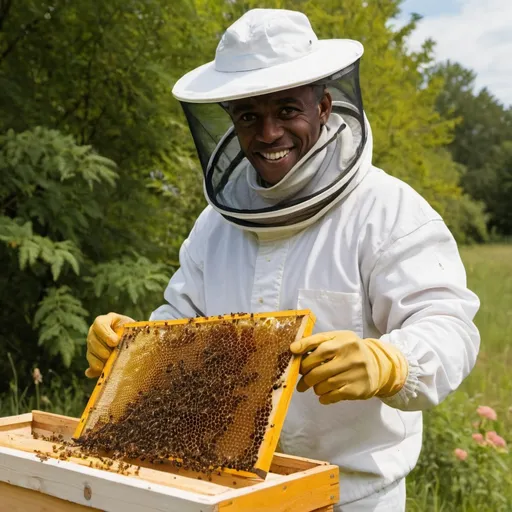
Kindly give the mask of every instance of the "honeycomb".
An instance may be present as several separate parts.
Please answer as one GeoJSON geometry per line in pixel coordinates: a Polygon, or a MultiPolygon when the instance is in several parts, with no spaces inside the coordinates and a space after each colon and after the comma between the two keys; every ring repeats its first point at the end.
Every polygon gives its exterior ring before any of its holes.
{"type": "Polygon", "coordinates": [[[249,315],[241,314],[167,322],[147,322],[125,325],[119,347],[112,354],[98,383],[74,436],[87,452],[107,452],[115,458],[140,459],[155,463],[169,460],[179,468],[210,474],[215,470],[227,468],[266,476],[298,373],[300,360],[289,351],[291,341],[310,334],[314,320],[307,310],[269,314],[249,315]]]}

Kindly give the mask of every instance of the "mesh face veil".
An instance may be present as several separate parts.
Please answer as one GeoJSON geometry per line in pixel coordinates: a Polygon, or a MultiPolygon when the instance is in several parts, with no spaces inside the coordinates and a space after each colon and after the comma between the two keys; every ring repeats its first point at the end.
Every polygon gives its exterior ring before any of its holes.
{"type": "Polygon", "coordinates": [[[257,172],[242,152],[232,120],[226,108],[226,103],[196,103],[181,101],[195,144],[204,175],[204,191],[209,204],[231,222],[250,229],[265,230],[299,224],[313,218],[339,199],[350,186],[361,164],[369,136],[369,127],[365,118],[359,80],[359,59],[350,65],[327,77],[309,84],[325,86],[333,101],[332,112],[326,126],[322,130],[319,140],[307,154],[302,157],[278,184],[265,188],[261,187],[257,172]]]}

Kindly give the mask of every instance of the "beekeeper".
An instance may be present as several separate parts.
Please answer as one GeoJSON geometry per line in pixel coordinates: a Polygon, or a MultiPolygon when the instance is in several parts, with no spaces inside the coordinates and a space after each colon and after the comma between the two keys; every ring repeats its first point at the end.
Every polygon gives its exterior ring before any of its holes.
{"type": "MultiPolygon", "coordinates": [[[[405,477],[416,464],[422,443],[422,410],[439,403],[462,382],[474,365],[479,347],[479,334],[473,322],[480,301],[467,289],[465,273],[455,242],[441,217],[409,186],[372,165],[372,132],[363,109],[359,80],[359,64],[364,49],[359,42],[344,39],[318,40],[305,14],[284,10],[255,9],[246,13],[225,32],[217,48],[215,60],[188,73],[176,83],[173,93],[183,106],[204,172],[204,189],[209,205],[201,214],[180,251],[180,268],[173,276],[164,294],[166,303],[151,314],[151,320],[217,315],[240,311],[255,312],[310,308],[317,317],[314,335],[291,345],[292,352],[303,355],[298,392],[294,394],[281,436],[281,447],[291,454],[335,462],[341,471],[339,511],[400,511],[405,509],[405,477]]],[[[97,376],[117,339],[112,329],[131,319],[112,313],[96,318],[88,338],[88,377],[97,376]]]]}

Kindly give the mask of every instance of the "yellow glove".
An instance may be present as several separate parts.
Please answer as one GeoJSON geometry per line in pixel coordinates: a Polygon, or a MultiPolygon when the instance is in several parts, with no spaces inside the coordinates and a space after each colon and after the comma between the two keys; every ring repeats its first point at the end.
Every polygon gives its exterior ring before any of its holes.
{"type": "Polygon", "coordinates": [[[85,373],[87,377],[92,378],[100,376],[103,368],[109,356],[113,349],[120,342],[120,337],[116,334],[115,330],[124,324],[135,321],[129,317],[115,313],[108,313],[110,314],[98,316],[90,328],[87,338],[87,359],[89,363],[89,367],[85,373]]]}
{"type": "Polygon", "coordinates": [[[405,383],[408,373],[408,363],[402,353],[391,345],[375,339],[362,339],[350,331],[334,331],[318,334],[293,342],[289,349],[295,354],[306,354],[302,359],[300,372],[303,376],[297,386],[297,390],[302,393],[312,386],[322,404],[329,404],[344,400],[360,400],[375,397],[388,397],[398,393],[405,383]]]}

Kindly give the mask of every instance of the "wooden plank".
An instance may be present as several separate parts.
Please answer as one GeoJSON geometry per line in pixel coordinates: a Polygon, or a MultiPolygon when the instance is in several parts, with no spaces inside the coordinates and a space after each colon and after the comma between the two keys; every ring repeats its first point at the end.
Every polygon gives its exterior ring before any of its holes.
{"type": "MultiPolygon", "coordinates": [[[[266,474],[270,469],[273,458],[293,393],[299,372],[302,357],[294,355],[287,373],[285,383],[278,391],[279,395],[274,398],[274,409],[272,414],[267,421],[274,427],[268,428],[266,432],[258,453],[258,460],[255,468],[259,474],[266,474]]],[[[299,340],[304,337],[312,334],[315,321],[313,315],[307,315],[302,318],[302,321],[296,335],[295,340],[299,340]]]]}
{"type": "Polygon", "coordinates": [[[316,467],[307,471],[281,477],[281,479],[262,483],[252,488],[242,489],[235,491],[231,491],[222,496],[223,500],[219,504],[219,512],[265,512],[269,510],[276,512],[310,512],[320,507],[333,505],[339,501],[339,470],[337,466],[328,465],[316,467]]]}
{"type": "Polygon", "coordinates": [[[0,418],[0,432],[16,430],[27,430],[27,427],[30,427],[32,422],[32,413],[26,413],[19,415],[13,416],[0,418]]]}
{"type": "MultiPolygon", "coordinates": [[[[203,473],[181,470],[170,463],[155,465],[146,461],[142,462],[135,460],[123,459],[123,462],[142,467],[138,476],[163,484],[194,491],[209,495],[219,494],[232,488],[236,489],[255,485],[262,481],[259,477],[247,477],[241,472],[237,473],[233,471],[217,471],[212,473],[210,481],[203,473]],[[150,474],[146,469],[155,472],[150,474]]],[[[0,433],[0,445],[30,453],[34,453],[36,449],[44,453],[50,453],[51,457],[58,458],[58,454],[53,454],[53,445],[59,446],[59,444],[40,439],[36,440],[30,435],[17,435],[17,433],[0,433]]],[[[72,457],[73,461],[80,465],[89,467],[91,460],[95,464],[101,462],[98,458],[92,457],[85,459],[72,457]]],[[[280,478],[279,474],[269,473],[266,478],[280,478]]],[[[78,451],[79,447],[69,447],[73,452],[78,451]]],[[[103,460],[109,460],[109,456],[105,455],[103,460]]]]}
{"type": "MultiPolygon", "coordinates": [[[[34,428],[34,432],[48,436],[52,434],[57,430],[62,433],[65,439],[70,439],[76,428],[78,419],[40,411],[33,411],[36,418],[36,428],[34,428]]],[[[211,482],[223,486],[230,488],[241,488],[257,484],[261,479],[249,473],[226,470],[220,472],[216,471],[211,476],[211,482]]],[[[165,464],[157,466],[147,463],[142,463],[136,460],[124,460],[126,462],[148,468],[153,469],[158,472],[168,473],[189,479],[198,480],[198,483],[207,483],[205,475],[197,472],[180,470],[176,468],[171,464],[165,464]]],[[[18,439],[14,445],[9,441],[6,446],[24,451],[32,452],[37,449],[43,452],[52,452],[52,445],[55,443],[45,444],[44,440],[39,440],[40,444],[34,444],[30,427],[26,430],[13,432],[31,441],[26,442],[22,439],[18,439]]],[[[267,478],[279,477],[280,476],[269,471],[267,478]]],[[[79,459],[78,463],[84,464],[83,459],[79,459]]],[[[188,490],[189,485],[185,486],[188,490]]],[[[97,458],[92,460],[96,462],[97,458]]]]}
{"type": "MultiPolygon", "coordinates": [[[[47,432],[52,432],[62,433],[65,438],[70,438],[76,429],[79,421],[79,419],[59,415],[42,411],[33,411],[36,427],[36,429],[43,427],[47,432]]],[[[327,462],[279,453],[275,452],[269,472],[281,475],[286,475],[316,467],[320,465],[327,465],[327,462]]],[[[27,420],[32,417],[32,413],[28,413],[20,416],[13,416],[9,418],[0,418],[0,432],[2,429],[2,424],[6,424],[6,430],[9,430],[8,425],[12,424],[14,419],[19,418],[18,422],[26,424],[27,420]]]]}
{"type": "MultiPolygon", "coordinates": [[[[227,492],[230,488],[215,483],[174,474],[146,467],[141,467],[138,475],[133,474],[137,466],[134,464],[128,476],[132,478],[193,492],[207,496],[213,496],[227,492]]],[[[58,453],[53,453],[53,446],[57,444],[46,441],[30,439],[12,434],[4,434],[0,434],[0,446],[22,451],[26,453],[35,454],[36,449],[52,458],[58,460],[58,453]]],[[[97,466],[104,467],[100,459],[94,457],[80,458],[78,448],[71,448],[73,452],[77,453],[77,457],[69,457],[68,462],[89,468],[92,461],[93,468],[97,466]]],[[[118,464],[117,461],[112,467],[113,471],[117,470],[118,464]]],[[[107,473],[106,469],[98,470],[107,473]]]]}
{"type": "Polygon", "coordinates": [[[149,324],[152,326],[164,326],[183,325],[191,323],[217,323],[227,321],[250,319],[271,318],[277,318],[293,316],[309,316],[314,320],[316,319],[314,315],[311,311],[306,309],[307,310],[286,310],[274,312],[252,313],[244,313],[240,314],[236,313],[206,317],[187,318],[174,320],[144,321],[123,324],[122,328],[142,327],[149,324]]]}
{"type": "Polygon", "coordinates": [[[22,423],[32,422],[32,413],[26,413],[24,414],[18,415],[5,417],[1,417],[0,420],[0,427],[10,426],[22,423]]]}
{"type": "MultiPolygon", "coordinates": [[[[99,509],[81,505],[47,495],[40,492],[0,482],[0,495],[2,499],[0,506],[0,512],[96,512],[100,512],[99,509]]],[[[332,506],[317,508],[312,512],[334,512],[334,507],[332,506]]]]}
{"type": "Polygon", "coordinates": [[[41,430],[51,432],[55,434],[61,434],[68,438],[70,437],[76,427],[78,420],[66,416],[35,410],[32,413],[32,427],[34,431],[41,430]]]}
{"type": "Polygon", "coordinates": [[[1,499],[0,508],[0,512],[88,512],[101,511],[92,508],[67,501],[32,490],[0,482],[0,493],[1,499]]]}
{"type": "Polygon", "coordinates": [[[83,505],[109,512],[171,512],[217,512],[214,498],[125,476],[85,467],[68,462],[50,459],[42,464],[34,455],[3,447],[0,447],[0,481],[5,482],[83,505]]]}
{"type": "Polygon", "coordinates": [[[304,471],[315,467],[329,465],[327,462],[319,461],[316,460],[279,453],[275,453],[270,469],[274,473],[282,475],[289,475],[300,471],[304,471]]]}

